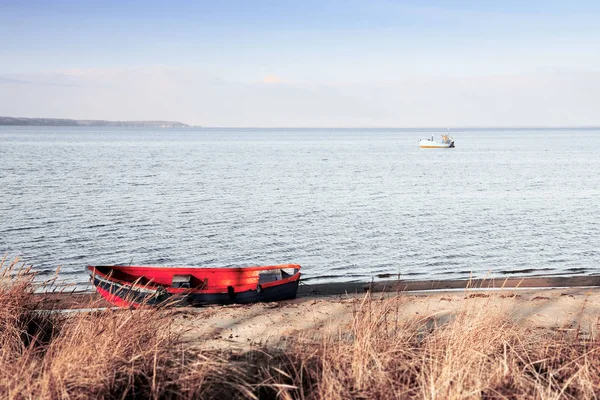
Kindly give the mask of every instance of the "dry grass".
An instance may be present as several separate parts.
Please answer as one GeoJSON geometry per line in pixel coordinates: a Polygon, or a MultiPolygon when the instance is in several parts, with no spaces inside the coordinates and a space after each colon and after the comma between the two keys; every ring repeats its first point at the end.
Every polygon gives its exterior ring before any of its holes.
{"type": "Polygon", "coordinates": [[[245,397],[251,394],[250,387],[235,366],[215,355],[208,359],[183,342],[180,334],[171,329],[172,319],[170,310],[122,310],[66,314],[61,312],[43,311],[34,294],[36,284],[31,270],[16,260],[7,265],[5,259],[0,266],[0,398],[14,399],[163,398],[191,398],[232,396],[245,397]]]}
{"type": "MultiPolygon", "coordinates": [[[[528,328],[510,319],[468,302],[461,311],[451,317],[441,315],[409,320],[398,318],[398,309],[406,299],[399,297],[375,300],[366,295],[356,309],[353,326],[347,333],[325,338],[318,343],[307,346],[306,341],[287,350],[278,368],[290,376],[285,382],[296,389],[285,389],[290,397],[338,399],[358,398],[487,399],[493,398],[592,399],[600,397],[600,343],[595,335],[583,335],[580,330],[566,331],[528,328]]],[[[274,372],[273,376],[283,377],[281,373],[274,372]]]]}
{"type": "Polygon", "coordinates": [[[425,399],[488,398],[590,399],[600,397],[600,346],[595,334],[582,335],[580,331],[556,331],[529,328],[467,302],[461,311],[451,316],[439,315],[409,319],[399,317],[400,308],[408,300],[401,296],[374,299],[368,296],[356,302],[352,326],[337,333],[317,336],[306,333],[294,337],[284,350],[266,349],[234,355],[223,352],[202,352],[183,340],[181,330],[173,326],[172,310],[126,310],[68,314],[41,311],[34,294],[35,285],[31,271],[16,261],[0,263],[0,397],[11,399],[132,398],[180,399],[207,398],[353,399],[421,398],[425,399]]]}

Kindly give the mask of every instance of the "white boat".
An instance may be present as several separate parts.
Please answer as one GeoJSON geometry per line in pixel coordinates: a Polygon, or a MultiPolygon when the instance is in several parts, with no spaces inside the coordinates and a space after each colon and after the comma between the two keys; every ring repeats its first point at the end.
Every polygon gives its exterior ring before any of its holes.
{"type": "Polygon", "coordinates": [[[455,146],[453,138],[447,133],[442,135],[441,134],[442,141],[438,142],[434,140],[434,136],[432,135],[431,139],[427,138],[428,139],[421,139],[419,142],[419,148],[454,148],[455,146]]]}

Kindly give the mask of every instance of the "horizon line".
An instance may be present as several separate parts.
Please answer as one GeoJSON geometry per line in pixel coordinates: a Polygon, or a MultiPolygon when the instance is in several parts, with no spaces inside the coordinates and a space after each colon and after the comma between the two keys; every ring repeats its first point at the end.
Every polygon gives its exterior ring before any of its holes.
{"type": "Polygon", "coordinates": [[[600,129],[600,125],[568,125],[562,126],[540,125],[509,125],[495,126],[491,125],[487,126],[457,126],[453,127],[443,126],[425,126],[421,127],[409,126],[218,126],[190,125],[188,124],[190,128],[225,129],[401,129],[405,130],[409,129],[418,130],[442,130],[473,129],[600,129]]]}
{"type": "MultiPolygon", "coordinates": [[[[186,126],[164,127],[149,127],[147,128],[166,129],[265,129],[269,130],[280,129],[292,130],[313,129],[336,130],[364,129],[377,130],[408,130],[421,131],[425,130],[444,131],[448,130],[448,127],[435,126],[425,127],[397,126],[216,126],[192,125],[178,121],[162,120],[74,120],[77,121],[93,121],[115,123],[144,123],[159,122],[178,123],[186,126]]],[[[462,126],[450,127],[448,131],[473,130],[508,130],[512,129],[521,130],[565,130],[569,129],[580,130],[600,130],[600,125],[548,126],[531,126],[505,125],[503,126],[462,126]]],[[[0,124],[0,127],[55,127],[78,128],[93,127],[97,128],[101,127],[112,128],[140,128],[138,127],[92,126],[56,125],[0,124]]]]}

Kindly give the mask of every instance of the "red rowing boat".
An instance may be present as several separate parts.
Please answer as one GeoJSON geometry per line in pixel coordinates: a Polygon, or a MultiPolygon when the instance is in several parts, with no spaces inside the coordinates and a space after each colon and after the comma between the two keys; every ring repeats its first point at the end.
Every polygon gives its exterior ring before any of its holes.
{"type": "Polygon", "coordinates": [[[99,294],[113,304],[123,307],[138,307],[144,305],[156,305],[171,304],[196,306],[214,304],[248,303],[292,299],[296,297],[300,276],[300,266],[295,264],[240,268],[213,268],[134,266],[88,266],[92,282],[99,294]]]}

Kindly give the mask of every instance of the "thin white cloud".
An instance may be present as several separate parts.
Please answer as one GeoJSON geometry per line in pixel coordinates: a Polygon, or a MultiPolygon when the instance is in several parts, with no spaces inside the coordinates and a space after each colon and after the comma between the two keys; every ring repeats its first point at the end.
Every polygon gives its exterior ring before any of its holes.
{"type": "Polygon", "coordinates": [[[0,115],[17,116],[125,120],[174,120],[202,126],[320,126],[327,127],[350,126],[393,127],[458,126],[539,126],[600,125],[600,117],[595,106],[600,103],[600,72],[572,69],[547,69],[525,74],[501,75],[462,78],[421,76],[395,81],[378,82],[374,77],[372,81],[357,83],[315,83],[283,81],[278,75],[269,75],[263,81],[251,83],[225,81],[192,68],[154,67],[72,70],[0,77],[0,115]]]}

